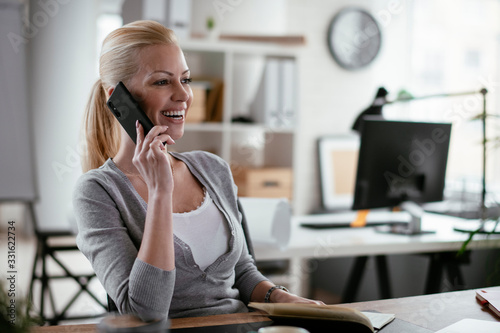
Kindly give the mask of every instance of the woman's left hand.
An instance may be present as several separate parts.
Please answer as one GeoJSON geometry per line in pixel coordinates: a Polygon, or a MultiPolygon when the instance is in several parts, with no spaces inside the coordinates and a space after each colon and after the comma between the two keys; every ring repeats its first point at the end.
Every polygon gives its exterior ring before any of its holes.
{"type": "Polygon", "coordinates": [[[288,292],[278,289],[272,292],[270,299],[271,303],[301,303],[310,304],[325,305],[325,303],[321,301],[304,298],[288,292]]]}

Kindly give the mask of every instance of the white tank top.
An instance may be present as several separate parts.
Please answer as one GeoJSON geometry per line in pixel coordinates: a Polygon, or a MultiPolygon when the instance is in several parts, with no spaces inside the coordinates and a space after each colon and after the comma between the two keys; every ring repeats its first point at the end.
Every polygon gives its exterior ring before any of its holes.
{"type": "Polygon", "coordinates": [[[195,261],[202,270],[204,270],[223,254],[229,250],[228,246],[229,238],[229,229],[222,214],[214,203],[206,190],[203,202],[198,208],[192,211],[184,213],[173,213],[173,226],[174,234],[190,247],[192,253],[195,261]]]}

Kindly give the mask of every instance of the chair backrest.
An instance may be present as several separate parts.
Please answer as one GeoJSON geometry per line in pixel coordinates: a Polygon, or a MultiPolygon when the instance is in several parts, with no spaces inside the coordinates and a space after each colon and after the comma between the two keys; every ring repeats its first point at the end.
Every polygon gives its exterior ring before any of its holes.
{"type": "MultiPolygon", "coordinates": [[[[248,224],[246,218],[243,208],[239,200],[237,202],[239,211],[242,215],[242,227],[244,234],[249,254],[251,255],[255,263],[255,258],[253,246],[248,228],[248,224]]],[[[118,309],[116,305],[109,295],[107,295],[108,308],[108,312],[118,312],[118,309]]]]}
{"type": "Polygon", "coordinates": [[[250,255],[251,255],[255,263],[255,258],[252,240],[251,239],[247,220],[242,206],[240,201],[238,199],[237,204],[238,202],[238,208],[240,212],[242,215],[242,227],[247,245],[248,251],[250,255]]]}

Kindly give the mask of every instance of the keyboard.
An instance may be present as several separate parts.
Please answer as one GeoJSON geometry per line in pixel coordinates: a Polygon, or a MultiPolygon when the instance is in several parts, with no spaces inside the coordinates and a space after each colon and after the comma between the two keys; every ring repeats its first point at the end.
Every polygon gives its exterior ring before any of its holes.
{"type": "MultiPolygon", "coordinates": [[[[358,212],[354,211],[347,212],[324,214],[310,215],[299,218],[299,222],[302,227],[318,229],[333,228],[344,228],[351,227],[352,222],[356,220],[358,212]]],[[[370,211],[366,218],[366,226],[392,225],[397,224],[408,224],[411,218],[408,212],[371,211],[370,211]]]]}

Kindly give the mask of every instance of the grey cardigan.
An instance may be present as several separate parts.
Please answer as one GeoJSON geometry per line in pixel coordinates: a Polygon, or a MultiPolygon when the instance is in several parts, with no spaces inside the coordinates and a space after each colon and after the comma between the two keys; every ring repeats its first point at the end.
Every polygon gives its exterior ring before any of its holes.
{"type": "Polygon", "coordinates": [[[230,170],[226,162],[215,155],[199,151],[185,153],[172,153],[173,156],[183,161],[194,175],[207,190],[217,206],[225,217],[231,233],[229,241],[229,250],[203,271],[196,264],[189,246],[174,235],[175,264],[176,268],[172,271],[165,271],[137,259],[137,255],[143,235],[147,204],[135,190],[126,176],[119,170],[110,158],[100,168],[89,171],[79,178],[73,194],[73,205],[78,227],[77,243],[80,249],[92,264],[97,276],[121,313],[133,313],[146,320],[168,316],[172,318],[198,316],[249,311],[246,306],[255,287],[259,282],[267,280],[256,268],[252,258],[248,252],[241,224],[241,215],[237,207],[237,189],[233,182],[230,170]]]}

